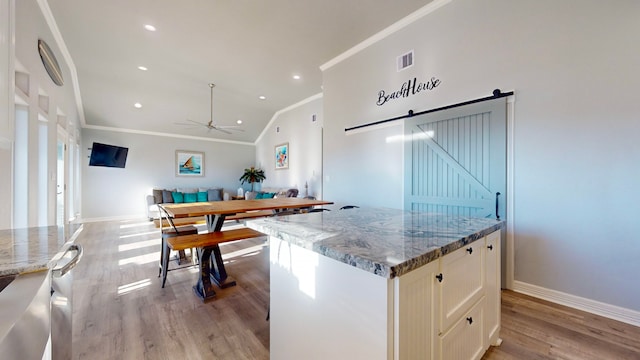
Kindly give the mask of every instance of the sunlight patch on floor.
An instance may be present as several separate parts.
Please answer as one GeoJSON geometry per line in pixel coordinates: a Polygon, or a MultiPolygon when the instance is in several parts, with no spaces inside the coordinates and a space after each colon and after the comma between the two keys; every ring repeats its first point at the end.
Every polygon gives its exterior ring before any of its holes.
{"type": "Polygon", "coordinates": [[[124,295],[134,291],[139,290],[148,286],[152,284],[150,279],[145,279],[143,280],[142,280],[127,284],[119,286],[117,291],[117,295],[124,295]]]}
{"type": "Polygon", "coordinates": [[[142,265],[154,262],[159,262],[160,256],[160,251],[137,256],[125,258],[119,260],[118,265],[121,266],[131,264],[135,264],[142,265]]]}
{"type": "Polygon", "coordinates": [[[225,260],[231,259],[237,257],[244,256],[251,253],[256,253],[256,254],[264,248],[268,246],[267,245],[266,243],[258,245],[239,250],[223,254],[222,253],[222,258],[225,260]]]}
{"type": "Polygon", "coordinates": [[[118,251],[121,252],[153,246],[159,246],[161,242],[160,239],[150,239],[152,240],[147,240],[135,242],[134,243],[118,245],[118,251]]]}
{"type": "Polygon", "coordinates": [[[153,223],[147,221],[143,221],[141,222],[130,223],[122,224],[120,225],[120,229],[124,229],[136,227],[141,226],[148,226],[153,223]]]}
{"type": "Polygon", "coordinates": [[[129,238],[140,236],[154,234],[159,234],[161,233],[157,230],[155,231],[142,232],[131,234],[126,235],[122,235],[121,234],[120,239],[124,239],[129,238]]]}

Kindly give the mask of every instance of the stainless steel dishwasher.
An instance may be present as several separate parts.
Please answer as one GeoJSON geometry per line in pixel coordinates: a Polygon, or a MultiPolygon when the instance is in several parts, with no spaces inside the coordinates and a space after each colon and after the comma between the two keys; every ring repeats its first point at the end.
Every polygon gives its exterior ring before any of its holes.
{"type": "Polygon", "coordinates": [[[50,358],[50,351],[48,346],[50,331],[50,270],[2,277],[4,285],[8,285],[0,293],[0,358],[10,360],[38,360],[50,358]]]}
{"type": "Polygon", "coordinates": [[[66,244],[61,251],[59,256],[54,257],[54,261],[58,258],[57,262],[51,272],[51,358],[54,360],[67,360],[72,358],[72,304],[73,294],[72,289],[74,268],[80,260],[83,253],[83,249],[81,245],[70,242],[66,244]]]}

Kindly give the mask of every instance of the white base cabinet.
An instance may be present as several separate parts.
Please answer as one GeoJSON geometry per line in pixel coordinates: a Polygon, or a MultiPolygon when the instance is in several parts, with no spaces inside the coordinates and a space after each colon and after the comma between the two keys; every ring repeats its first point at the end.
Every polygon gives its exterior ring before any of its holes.
{"type": "Polygon", "coordinates": [[[483,331],[484,299],[481,299],[473,305],[469,311],[465,313],[444,333],[438,336],[439,341],[438,345],[440,350],[438,359],[480,359],[486,350],[483,331]]]}
{"type": "Polygon", "coordinates": [[[500,318],[500,231],[489,235],[402,276],[389,280],[272,237],[270,247],[271,275],[270,352],[273,359],[352,359],[356,358],[377,359],[480,359],[489,346],[499,344],[500,318]]]}

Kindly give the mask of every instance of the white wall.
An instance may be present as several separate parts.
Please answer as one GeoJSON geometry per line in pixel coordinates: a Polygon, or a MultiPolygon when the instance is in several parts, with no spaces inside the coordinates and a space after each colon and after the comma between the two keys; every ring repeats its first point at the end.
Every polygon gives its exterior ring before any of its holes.
{"type": "Polygon", "coordinates": [[[640,193],[638,189],[640,149],[636,140],[640,129],[637,89],[640,84],[640,55],[636,42],[640,29],[640,2],[618,0],[606,7],[599,1],[571,0],[563,1],[455,0],[428,16],[324,71],[324,194],[326,199],[340,199],[358,204],[402,207],[402,145],[385,143],[385,137],[402,133],[401,121],[394,126],[347,136],[344,128],[404,114],[410,109],[420,111],[489,95],[496,88],[515,91],[515,190],[513,194],[515,203],[515,281],[640,312],[640,288],[635,286],[640,268],[640,224],[640,193]],[[443,83],[435,90],[396,100],[382,106],[376,106],[378,91],[395,89],[414,76],[422,81],[437,76],[443,83]],[[399,73],[395,69],[396,55],[415,49],[415,66],[399,73]]]}
{"type": "Polygon", "coordinates": [[[315,96],[310,100],[277,113],[256,145],[256,166],[265,170],[266,179],[261,187],[296,187],[299,191],[299,197],[305,196],[305,182],[308,186],[308,195],[322,198],[322,128],[323,120],[322,98],[315,96]],[[275,169],[275,146],[283,143],[289,143],[289,169],[275,169]],[[315,115],[315,123],[311,118],[315,115]]]}
{"type": "Polygon", "coordinates": [[[56,161],[56,131],[58,123],[58,115],[63,114],[65,122],[63,126],[71,131],[79,127],[79,118],[69,68],[40,8],[36,0],[0,1],[1,10],[0,43],[0,66],[2,86],[0,92],[2,110],[0,118],[0,138],[4,138],[0,159],[0,167],[3,171],[0,181],[2,185],[0,195],[5,199],[0,208],[0,228],[11,228],[12,207],[14,174],[13,169],[14,122],[15,116],[13,103],[16,93],[28,110],[29,134],[28,156],[29,160],[28,168],[29,172],[26,181],[28,189],[28,226],[36,226],[44,221],[55,225],[56,161]],[[65,82],[64,86],[57,86],[52,82],[43,65],[38,52],[38,38],[46,41],[57,58],[65,82]],[[44,152],[48,154],[47,165],[47,194],[38,193],[39,174],[38,154],[41,150],[38,145],[38,134],[39,118],[47,120],[48,141],[44,152]],[[15,70],[28,75],[22,77],[24,92],[14,92],[14,78],[15,70]],[[39,208],[41,204],[39,197],[47,200],[48,219],[38,219],[39,208]],[[46,97],[47,101],[41,101],[41,96],[46,97]],[[9,99],[5,98],[7,92],[9,99]]]}
{"type": "Polygon", "coordinates": [[[152,188],[202,187],[222,187],[233,196],[240,185],[238,180],[244,168],[252,166],[255,160],[255,148],[253,144],[240,144],[166,137],[89,129],[83,129],[81,149],[82,216],[85,221],[120,218],[141,217],[145,215],[145,196],[151,193],[152,188]],[[113,168],[88,166],[90,151],[93,142],[97,142],[125,147],[129,149],[125,168],[113,168]],[[175,150],[187,150],[204,152],[205,167],[203,177],[177,177],[175,169],[175,150]]]}
{"type": "Polygon", "coordinates": [[[11,171],[6,170],[11,168],[12,160],[13,118],[14,114],[12,85],[13,81],[13,60],[14,48],[11,40],[13,37],[13,2],[8,0],[0,0],[0,168],[4,170],[0,176],[0,197],[5,199],[0,206],[0,229],[6,229],[11,227],[12,221],[12,190],[11,171]]]}

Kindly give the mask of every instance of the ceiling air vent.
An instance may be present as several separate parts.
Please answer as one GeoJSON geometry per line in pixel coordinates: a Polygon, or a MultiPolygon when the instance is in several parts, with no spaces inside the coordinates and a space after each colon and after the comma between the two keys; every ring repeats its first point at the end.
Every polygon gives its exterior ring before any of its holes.
{"type": "Polygon", "coordinates": [[[397,70],[398,72],[412,66],[413,64],[414,56],[414,52],[412,49],[411,51],[407,53],[397,57],[397,70]]]}

